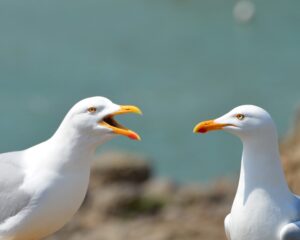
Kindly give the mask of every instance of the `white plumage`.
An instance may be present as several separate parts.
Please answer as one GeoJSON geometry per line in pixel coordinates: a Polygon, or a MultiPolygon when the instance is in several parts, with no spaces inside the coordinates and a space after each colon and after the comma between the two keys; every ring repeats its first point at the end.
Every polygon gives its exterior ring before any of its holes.
{"type": "Polygon", "coordinates": [[[264,109],[251,105],[245,105],[236,108],[221,117],[214,120],[207,121],[200,123],[195,127],[194,131],[203,133],[212,130],[222,129],[237,136],[242,140],[243,148],[240,177],[238,187],[231,211],[227,216],[225,220],[225,229],[228,240],[293,240],[300,239],[300,199],[290,191],[285,180],[281,164],[278,148],[278,141],[276,127],[270,115],[264,109]]]}
{"type": "Polygon", "coordinates": [[[133,106],[120,106],[103,97],[95,97],[81,100],[70,110],[54,135],[48,140],[23,151],[1,154],[0,159],[0,240],[38,240],[60,229],[73,216],[80,206],[85,196],[88,186],[91,163],[97,146],[109,140],[117,134],[122,134],[134,139],[139,139],[138,135],[132,131],[123,127],[113,119],[114,115],[133,112],[140,113],[139,109],[133,106]]]}

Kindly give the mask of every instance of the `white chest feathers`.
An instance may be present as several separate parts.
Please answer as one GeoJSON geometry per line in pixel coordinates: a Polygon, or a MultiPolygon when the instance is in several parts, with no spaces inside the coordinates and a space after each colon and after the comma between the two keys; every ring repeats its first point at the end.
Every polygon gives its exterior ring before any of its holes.
{"type": "Polygon", "coordinates": [[[233,204],[231,212],[228,219],[227,231],[229,232],[231,240],[279,240],[279,234],[282,227],[286,224],[297,218],[297,199],[293,196],[277,196],[276,198],[268,193],[263,189],[258,188],[247,195],[242,196],[237,194],[233,204]]]}

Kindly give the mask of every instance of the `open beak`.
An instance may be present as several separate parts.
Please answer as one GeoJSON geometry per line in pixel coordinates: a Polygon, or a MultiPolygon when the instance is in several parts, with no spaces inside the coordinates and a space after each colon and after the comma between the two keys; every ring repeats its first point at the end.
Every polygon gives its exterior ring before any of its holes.
{"type": "Polygon", "coordinates": [[[125,127],[119,123],[114,119],[114,116],[123,114],[132,113],[138,114],[142,114],[141,110],[137,107],[135,106],[123,105],[125,106],[121,106],[120,110],[108,115],[101,121],[98,123],[106,127],[111,129],[115,134],[118,134],[126,136],[134,140],[141,140],[140,136],[138,134],[131,130],[125,127]]]}
{"type": "Polygon", "coordinates": [[[201,122],[195,126],[193,132],[196,133],[205,133],[209,131],[220,130],[227,126],[234,126],[231,124],[224,124],[218,123],[214,120],[207,120],[209,121],[205,121],[201,122]]]}

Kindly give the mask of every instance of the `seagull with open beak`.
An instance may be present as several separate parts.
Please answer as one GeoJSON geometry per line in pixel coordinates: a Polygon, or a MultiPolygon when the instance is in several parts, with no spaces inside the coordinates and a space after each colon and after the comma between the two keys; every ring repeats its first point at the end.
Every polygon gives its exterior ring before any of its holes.
{"type": "Polygon", "coordinates": [[[90,173],[91,163],[95,155],[95,151],[98,146],[119,135],[125,136],[135,140],[140,140],[139,134],[121,125],[113,118],[117,115],[133,113],[141,115],[141,111],[138,107],[125,105],[118,105],[103,97],[91,97],[83,100],[74,105],[69,111],[53,136],[41,143],[22,151],[13,152],[0,154],[0,240],[39,240],[53,233],[63,227],[77,211],[82,203],[87,191],[90,173]]]}

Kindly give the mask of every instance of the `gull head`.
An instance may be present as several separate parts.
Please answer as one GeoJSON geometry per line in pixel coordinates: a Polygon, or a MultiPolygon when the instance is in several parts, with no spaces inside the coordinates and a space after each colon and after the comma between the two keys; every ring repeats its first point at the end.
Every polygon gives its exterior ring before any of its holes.
{"type": "Polygon", "coordinates": [[[268,136],[271,134],[273,135],[276,131],[274,123],[271,117],[268,112],[261,108],[257,106],[251,105],[243,105],[233,109],[224,115],[218,118],[211,120],[201,122],[195,126],[194,131],[196,133],[204,133],[215,130],[224,130],[238,136],[242,139],[247,138],[253,136],[268,136]]]}
{"type": "Polygon", "coordinates": [[[117,115],[132,113],[139,114],[143,113],[138,107],[130,105],[119,105],[114,103],[108,99],[104,97],[93,97],[84,99],[79,102],[73,106],[67,115],[67,124],[79,131],[81,135],[104,136],[110,137],[116,135],[122,135],[134,140],[140,140],[140,136],[136,133],[117,122],[114,118],[117,115]]]}

